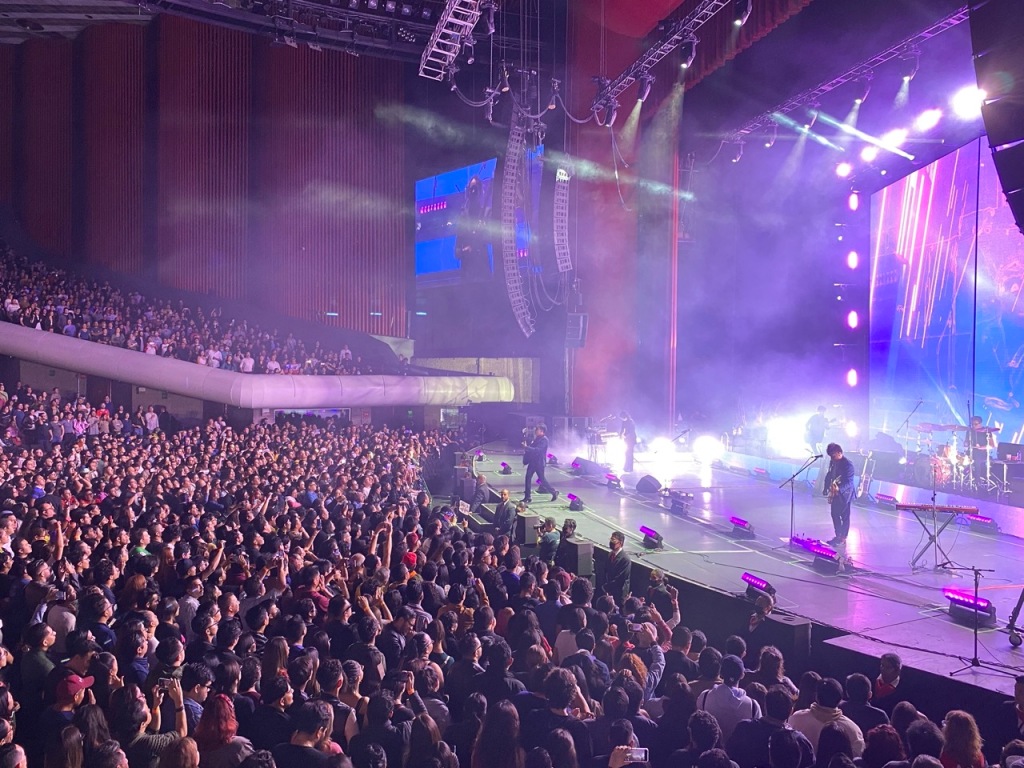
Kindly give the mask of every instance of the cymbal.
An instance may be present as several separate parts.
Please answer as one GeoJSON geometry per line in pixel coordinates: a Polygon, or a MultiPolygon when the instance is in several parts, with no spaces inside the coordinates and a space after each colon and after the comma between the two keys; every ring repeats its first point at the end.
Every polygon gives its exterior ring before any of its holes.
{"type": "Polygon", "coordinates": [[[968,427],[959,425],[944,425],[939,428],[943,431],[964,432],[970,431],[968,427]]]}
{"type": "Polygon", "coordinates": [[[1001,428],[997,427],[977,427],[973,430],[979,433],[997,433],[1001,431],[1001,428]]]}
{"type": "Polygon", "coordinates": [[[921,423],[910,428],[914,430],[923,433],[930,433],[934,431],[940,431],[944,428],[940,425],[929,423],[921,423]]]}

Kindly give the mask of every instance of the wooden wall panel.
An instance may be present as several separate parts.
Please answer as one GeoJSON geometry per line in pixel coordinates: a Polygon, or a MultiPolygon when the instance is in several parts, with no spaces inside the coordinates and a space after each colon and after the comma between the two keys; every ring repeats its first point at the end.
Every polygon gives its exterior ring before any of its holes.
{"type": "Polygon", "coordinates": [[[13,158],[15,77],[16,47],[11,45],[0,45],[0,204],[10,204],[13,199],[13,158]]]}
{"type": "Polygon", "coordinates": [[[157,275],[160,282],[171,287],[235,299],[244,298],[247,241],[251,47],[253,36],[168,15],[159,16],[157,81],[159,112],[157,163],[159,173],[156,211],[157,275]]]}
{"type": "Polygon", "coordinates": [[[23,171],[20,189],[15,190],[18,212],[27,233],[44,249],[63,256],[70,255],[73,237],[72,203],[73,141],[73,43],[66,40],[34,39],[22,44],[22,90],[25,95],[20,118],[22,122],[22,146],[14,149],[22,155],[23,171]]]}
{"type": "Polygon", "coordinates": [[[412,191],[404,189],[404,140],[401,129],[382,122],[376,115],[377,106],[402,100],[402,67],[397,63],[339,53],[294,49],[258,41],[257,45],[253,171],[253,234],[249,280],[253,300],[293,316],[374,333],[401,336],[406,332],[405,300],[410,260],[407,253],[408,203],[412,191]]]}
{"type": "Polygon", "coordinates": [[[143,183],[145,80],[144,54],[146,29],[137,25],[103,25],[88,27],[81,35],[80,62],[85,97],[82,101],[82,190],[84,261],[134,275],[141,273],[144,264],[142,239],[143,219],[143,183]]]}

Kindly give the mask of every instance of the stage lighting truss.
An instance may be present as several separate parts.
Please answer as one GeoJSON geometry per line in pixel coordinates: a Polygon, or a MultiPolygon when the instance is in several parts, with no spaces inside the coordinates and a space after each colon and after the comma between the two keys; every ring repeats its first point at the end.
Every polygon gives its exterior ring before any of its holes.
{"type": "Polygon", "coordinates": [[[569,187],[572,176],[572,170],[560,166],[556,172],[553,202],[553,211],[554,249],[558,273],[565,273],[573,270],[569,241],[569,187]]]}
{"type": "Polygon", "coordinates": [[[419,76],[437,81],[443,81],[462,50],[464,39],[472,36],[472,32],[480,18],[482,11],[480,0],[448,0],[428,41],[420,61],[419,76]]]}
{"type": "Polygon", "coordinates": [[[653,69],[655,65],[682,45],[691,42],[696,43],[696,32],[720,10],[731,5],[732,0],[703,0],[696,9],[684,18],[665,23],[662,36],[621,74],[601,87],[592,104],[592,111],[595,115],[605,109],[627,90],[634,82],[653,69]]]}
{"type": "Polygon", "coordinates": [[[513,111],[502,178],[501,226],[503,265],[507,292],[514,315],[524,335],[529,338],[535,331],[532,303],[525,291],[516,244],[516,204],[519,197],[519,189],[525,145],[525,128],[518,113],[513,111]]]}
{"type": "MultiPolygon", "coordinates": [[[[748,122],[731,134],[723,137],[726,142],[739,142],[753,134],[773,132],[778,123],[778,117],[789,115],[800,110],[805,110],[820,102],[825,95],[846,84],[870,78],[874,70],[889,62],[906,57],[908,52],[918,50],[923,43],[968,20],[968,7],[964,6],[912,36],[903,40],[835,77],[801,93],[767,110],[748,122]]],[[[796,121],[801,127],[805,122],[796,121]]]]}

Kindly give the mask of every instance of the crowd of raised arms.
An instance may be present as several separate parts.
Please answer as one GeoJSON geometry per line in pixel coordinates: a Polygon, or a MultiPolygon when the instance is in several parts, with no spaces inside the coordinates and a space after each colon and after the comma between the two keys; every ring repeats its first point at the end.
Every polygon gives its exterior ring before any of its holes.
{"type": "Polygon", "coordinates": [[[235,372],[302,375],[374,374],[372,366],[343,344],[339,350],[324,349],[319,342],[310,345],[290,333],[285,335],[239,319],[224,317],[220,309],[205,311],[201,307],[144,296],[136,291],[123,290],[110,283],[92,280],[18,256],[10,247],[0,244],[0,319],[29,328],[235,372]]]}
{"type": "MultiPolygon", "coordinates": [[[[985,764],[976,722],[967,712],[948,712],[941,728],[916,710],[895,654],[883,655],[876,680],[855,673],[842,681],[806,673],[796,684],[786,676],[783,655],[771,645],[755,649],[738,635],[713,648],[662,573],[616,596],[537,556],[524,557],[508,536],[470,532],[449,506],[434,506],[422,483],[422,466],[461,438],[456,434],[348,426],[329,420],[281,421],[235,430],[220,421],[178,432],[156,423],[123,429],[77,429],[6,446],[0,457],[0,605],[4,646],[0,652],[0,768],[234,768],[319,768],[615,768],[642,761],[655,768],[976,768],[985,764]]],[[[22,386],[16,405],[61,417],[67,405],[56,392],[37,394],[22,386]]],[[[1013,703],[1002,768],[1024,753],[1018,737],[1024,711],[1013,703]]],[[[74,413],[118,413],[108,402],[79,410],[74,413]]]]}

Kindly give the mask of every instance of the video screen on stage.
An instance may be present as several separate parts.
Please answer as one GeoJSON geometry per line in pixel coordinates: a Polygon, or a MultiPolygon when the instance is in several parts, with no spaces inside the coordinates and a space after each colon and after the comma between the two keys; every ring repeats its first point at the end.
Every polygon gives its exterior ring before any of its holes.
{"type": "Polygon", "coordinates": [[[985,137],[962,147],[876,193],[872,199],[870,301],[870,389],[872,430],[895,437],[909,451],[935,451],[939,443],[962,448],[963,433],[947,428],[967,425],[973,413],[1004,442],[1020,443],[1024,422],[1020,385],[1024,372],[1024,242],[1003,195],[985,137]]]}
{"type": "MultiPolygon", "coordinates": [[[[415,272],[417,283],[421,287],[490,281],[501,268],[495,259],[501,248],[500,217],[500,179],[496,179],[497,157],[416,181],[415,189],[415,272]]],[[[539,205],[543,166],[543,145],[527,152],[524,167],[525,194],[518,199],[515,212],[517,251],[530,247],[535,216],[539,205]]]]}

